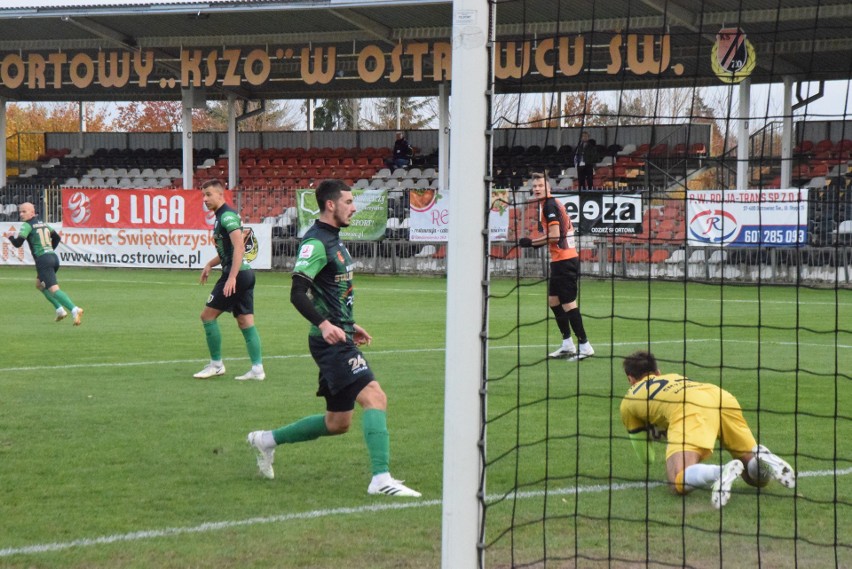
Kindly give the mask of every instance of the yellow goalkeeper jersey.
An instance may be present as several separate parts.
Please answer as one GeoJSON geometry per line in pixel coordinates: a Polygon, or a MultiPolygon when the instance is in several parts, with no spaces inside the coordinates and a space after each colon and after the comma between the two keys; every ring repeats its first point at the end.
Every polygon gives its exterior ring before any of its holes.
{"type": "Polygon", "coordinates": [[[632,433],[644,431],[652,424],[658,431],[665,432],[669,443],[667,457],[678,450],[694,450],[706,455],[713,451],[717,438],[735,456],[751,450],[756,443],[735,397],[725,390],[713,384],[697,382],[677,374],[649,375],[630,387],[621,403],[620,410],[622,421],[627,430],[632,433]]]}

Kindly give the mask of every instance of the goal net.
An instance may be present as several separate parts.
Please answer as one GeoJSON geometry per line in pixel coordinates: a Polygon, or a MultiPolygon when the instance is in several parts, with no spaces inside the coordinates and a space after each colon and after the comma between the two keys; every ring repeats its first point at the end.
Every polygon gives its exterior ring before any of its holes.
{"type": "MultiPolygon", "coordinates": [[[[481,559],[486,567],[840,567],[852,564],[852,507],[848,490],[852,476],[852,380],[852,190],[851,50],[839,51],[838,23],[852,16],[843,7],[813,3],[793,8],[780,1],[759,9],[745,1],[711,3],[627,2],[546,3],[518,0],[491,4],[495,21],[491,179],[509,218],[507,238],[489,246],[488,333],[482,498],[481,559]],[[722,387],[736,397],[753,438],[789,463],[798,475],[794,489],[773,481],[758,488],[737,477],[726,506],[715,508],[707,487],[677,496],[667,473],[666,438],[649,444],[657,459],[648,465],[636,455],[619,408],[630,387],[621,362],[639,349],[655,354],[661,371],[722,387]],[[593,356],[578,360],[548,356],[561,347],[566,319],[548,306],[564,270],[553,265],[549,246],[527,247],[526,237],[539,245],[552,226],[533,187],[536,172],[546,175],[549,190],[571,220],[580,272],[576,303],[593,356]],[[523,24],[501,25],[504,10],[523,24]]],[[[702,463],[720,468],[734,457],[716,441],[702,463]]],[[[575,347],[579,345],[575,315],[567,326],[575,347]]]]}

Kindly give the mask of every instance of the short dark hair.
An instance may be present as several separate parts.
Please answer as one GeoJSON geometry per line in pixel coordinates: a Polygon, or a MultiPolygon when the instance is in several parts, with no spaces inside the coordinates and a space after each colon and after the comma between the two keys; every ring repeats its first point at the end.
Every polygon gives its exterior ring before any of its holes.
{"type": "Polygon", "coordinates": [[[639,350],[624,358],[623,363],[623,367],[624,371],[627,375],[636,379],[640,379],[650,374],[654,373],[659,369],[656,359],[653,354],[648,351],[639,350]]]}
{"type": "Polygon", "coordinates": [[[320,211],[325,211],[326,203],[328,200],[335,201],[339,198],[342,192],[351,191],[351,189],[344,181],[337,179],[328,179],[322,181],[316,189],[316,198],[320,211]]]}
{"type": "Polygon", "coordinates": [[[225,187],[223,182],[217,178],[211,178],[202,183],[201,188],[203,190],[209,187],[218,186],[224,190],[225,187]]]}

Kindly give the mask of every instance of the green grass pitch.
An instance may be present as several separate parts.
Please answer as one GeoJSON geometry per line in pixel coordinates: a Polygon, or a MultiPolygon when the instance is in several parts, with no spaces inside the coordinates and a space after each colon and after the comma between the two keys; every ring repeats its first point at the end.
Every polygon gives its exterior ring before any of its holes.
{"type": "MultiPolygon", "coordinates": [[[[86,311],[83,326],[53,322],[52,309],[33,286],[34,269],[0,267],[0,338],[0,568],[158,567],[433,568],[440,566],[444,359],[446,280],[438,278],[356,276],[356,317],[375,339],[365,353],[389,397],[392,473],[425,494],[420,501],[367,496],[369,469],[357,412],[350,434],[277,450],[275,481],[260,479],[244,436],[249,430],[273,428],[325,408],[315,395],[316,368],[307,351],[307,325],[289,304],[289,274],[259,272],[256,293],[256,323],[262,339],[267,381],[242,383],[231,379],[249,368],[243,338],[229,314],[220,317],[227,375],[206,382],[191,378],[208,360],[199,314],[212,285],[198,285],[198,272],[62,268],[59,277],[62,288],[86,311]]],[[[583,280],[580,301],[597,357],[574,365],[544,358],[558,341],[541,282],[496,280],[490,313],[486,567],[551,567],[691,566],[698,567],[847,567],[852,565],[852,380],[852,291],[672,283],[583,280]],[[681,500],[668,492],[660,459],[646,471],[635,459],[616,412],[626,386],[619,357],[644,346],[656,352],[665,370],[724,385],[738,397],[759,440],[792,462],[802,475],[794,492],[773,484],[760,493],[740,482],[722,513],[712,509],[707,493],[697,492],[681,500]]]]}

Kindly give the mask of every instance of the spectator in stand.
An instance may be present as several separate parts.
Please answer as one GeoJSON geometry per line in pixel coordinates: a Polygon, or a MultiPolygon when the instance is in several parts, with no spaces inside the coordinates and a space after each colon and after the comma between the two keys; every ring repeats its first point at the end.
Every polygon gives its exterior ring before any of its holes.
{"type": "Polygon", "coordinates": [[[599,160],[596,143],[592,138],[590,140],[588,131],[583,131],[579,142],[574,153],[574,164],[577,170],[578,182],[579,189],[591,189],[593,186],[594,166],[599,160]]]}
{"type": "Polygon", "coordinates": [[[396,140],[394,144],[392,157],[385,160],[386,163],[389,168],[402,168],[410,165],[413,154],[413,149],[408,142],[404,133],[400,131],[396,133],[396,140]]]}

